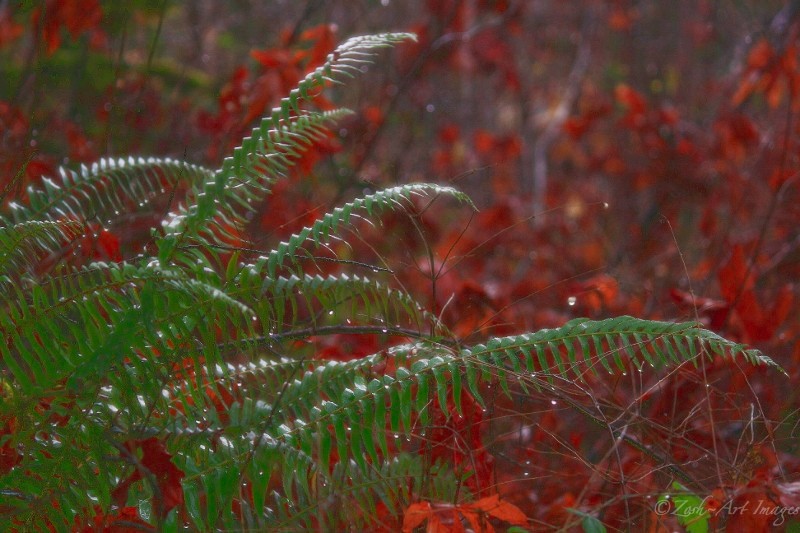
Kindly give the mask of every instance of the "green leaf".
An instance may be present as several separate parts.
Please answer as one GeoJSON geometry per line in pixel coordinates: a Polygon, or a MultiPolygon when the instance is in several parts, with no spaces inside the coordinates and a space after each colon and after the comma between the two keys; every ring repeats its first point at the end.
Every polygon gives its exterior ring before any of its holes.
{"type": "Polygon", "coordinates": [[[584,533],[606,533],[606,528],[595,516],[579,510],[578,509],[566,508],[566,510],[572,514],[582,517],[581,525],[584,533]]]}
{"type": "Polygon", "coordinates": [[[671,514],[677,517],[679,523],[684,526],[689,533],[707,533],[708,530],[710,514],[705,507],[705,501],[698,496],[692,493],[685,487],[677,482],[673,482],[672,487],[675,492],[663,494],[659,497],[657,505],[662,506],[671,501],[671,514]]]}

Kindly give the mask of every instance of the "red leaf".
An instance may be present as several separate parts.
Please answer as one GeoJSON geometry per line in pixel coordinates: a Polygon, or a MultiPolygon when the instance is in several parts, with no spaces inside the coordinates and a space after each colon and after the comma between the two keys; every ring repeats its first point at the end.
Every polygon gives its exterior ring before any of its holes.
{"type": "Polygon", "coordinates": [[[143,531],[155,531],[155,528],[145,521],[140,518],[137,507],[128,506],[120,509],[114,513],[106,515],[102,514],[98,508],[95,509],[96,513],[92,520],[92,524],[84,526],[80,531],[83,533],[140,533],[143,531]]]}
{"type": "Polygon", "coordinates": [[[730,310],[730,306],[726,301],[695,296],[687,292],[672,288],[669,294],[681,310],[692,314],[696,311],[701,318],[707,318],[707,326],[713,330],[720,328],[723,326],[730,310]]]}
{"type": "MultiPolygon", "coordinates": [[[[22,457],[11,443],[13,442],[9,440],[0,445],[0,475],[7,474],[14,467],[22,461],[22,457]]],[[[12,418],[0,423],[0,440],[6,435],[13,434],[16,430],[16,420],[12,418]]]]}
{"type": "Polygon", "coordinates": [[[94,255],[96,259],[106,259],[117,262],[122,262],[122,257],[120,249],[120,239],[110,231],[103,229],[97,237],[97,250],[94,255]]]}
{"type": "Polygon", "coordinates": [[[735,245],[730,260],[720,270],[718,276],[722,295],[728,303],[732,303],[743,291],[753,287],[752,276],[748,276],[744,250],[741,245],[735,245]]]}
{"type": "Polygon", "coordinates": [[[777,503],[773,502],[763,487],[746,487],[728,506],[731,510],[726,527],[726,531],[733,532],[745,531],[749,533],[767,533],[772,530],[772,524],[776,516],[768,511],[778,507],[777,503]]]}
{"type": "Polygon", "coordinates": [[[305,69],[311,69],[323,63],[326,59],[328,54],[335,48],[336,42],[335,32],[336,26],[332,24],[320,24],[320,25],[310,28],[302,32],[300,36],[300,41],[313,43],[312,47],[303,55],[308,59],[305,69]]]}
{"type": "MultiPolygon", "coordinates": [[[[481,520],[481,517],[476,513],[460,507],[460,512],[469,523],[474,533],[494,533],[494,528],[485,520],[481,520]]],[[[460,527],[460,520],[456,519],[456,520],[460,527]]]]}
{"type": "Polygon", "coordinates": [[[631,29],[637,13],[632,9],[625,9],[620,6],[616,6],[608,16],[608,24],[610,28],[616,31],[627,31],[631,29]]]}
{"type": "Polygon", "coordinates": [[[721,157],[737,162],[744,160],[750,152],[751,148],[759,142],[759,133],[756,127],[750,119],[745,116],[740,114],[720,118],[714,125],[714,129],[717,136],[717,151],[719,151],[721,157]]]}
{"type": "MultiPolygon", "coordinates": [[[[42,22],[42,37],[46,44],[47,55],[51,55],[61,46],[61,29],[65,28],[73,39],[86,32],[103,33],[98,27],[103,17],[103,12],[98,0],[47,0],[43,16],[40,7],[35,10],[31,19],[36,28],[42,22]]],[[[103,38],[93,35],[93,42],[101,42],[103,38]]]]}
{"type": "Polygon", "coordinates": [[[490,153],[494,146],[494,137],[487,131],[480,129],[475,131],[474,136],[474,143],[476,151],[481,155],[485,156],[490,153]]]}
{"type": "Polygon", "coordinates": [[[454,124],[446,124],[440,128],[438,135],[441,142],[449,145],[455,143],[460,137],[460,131],[458,126],[454,124]]]}
{"type": "Polygon", "coordinates": [[[626,84],[619,84],[615,89],[615,96],[618,102],[627,108],[630,114],[643,114],[646,109],[646,102],[643,96],[626,84]]]}
{"type": "Polygon", "coordinates": [[[418,502],[410,505],[406,510],[404,514],[402,533],[410,533],[433,515],[430,502],[418,502]]]}
{"type": "Polygon", "coordinates": [[[769,42],[766,38],[762,38],[750,51],[747,61],[748,68],[753,69],[762,69],[768,66],[774,55],[773,49],[769,42]]]}
{"type": "Polygon", "coordinates": [[[514,525],[527,525],[528,521],[526,515],[517,507],[510,503],[501,501],[499,495],[496,494],[471,503],[456,505],[444,503],[417,502],[409,506],[404,513],[403,528],[403,533],[409,533],[428,520],[427,531],[447,533],[464,531],[461,521],[461,517],[465,518],[469,523],[473,531],[477,533],[492,533],[494,529],[487,519],[490,516],[514,525]]]}
{"type": "Polygon", "coordinates": [[[14,22],[9,9],[5,7],[5,9],[0,10],[0,48],[12,42],[21,36],[24,31],[24,27],[14,22]]]}
{"type": "Polygon", "coordinates": [[[183,503],[183,493],[181,483],[184,473],[175,466],[171,460],[172,456],[167,452],[162,441],[155,438],[151,438],[141,441],[129,441],[125,446],[133,455],[139,448],[142,452],[142,456],[139,461],[140,465],[129,477],[122,481],[112,493],[112,501],[121,508],[126,502],[130,485],[143,479],[141,468],[145,469],[155,476],[160,494],[160,500],[154,502],[154,508],[158,510],[164,515],[173,508],[183,503]]]}
{"type": "Polygon", "coordinates": [[[591,123],[586,117],[570,117],[564,122],[563,129],[573,140],[579,140],[585,133],[588,129],[591,123]]]}
{"type": "Polygon", "coordinates": [[[467,505],[465,507],[486,513],[505,522],[515,525],[527,525],[527,517],[519,508],[512,504],[507,502],[501,501],[498,493],[491,496],[483,498],[467,505]]]}
{"type": "Polygon", "coordinates": [[[720,289],[723,296],[729,305],[733,305],[738,316],[751,342],[769,340],[786,319],[791,309],[794,298],[791,284],[783,286],[778,293],[771,308],[765,309],[757,297],[754,288],[754,275],[752,271],[748,273],[743,247],[736,245],[729,261],[720,269],[719,276],[720,289]]]}
{"type": "Polygon", "coordinates": [[[606,309],[614,303],[618,296],[619,292],[619,284],[616,279],[607,274],[598,274],[580,283],[576,284],[573,288],[573,293],[577,296],[577,300],[585,312],[596,313],[602,310],[606,309]]]}

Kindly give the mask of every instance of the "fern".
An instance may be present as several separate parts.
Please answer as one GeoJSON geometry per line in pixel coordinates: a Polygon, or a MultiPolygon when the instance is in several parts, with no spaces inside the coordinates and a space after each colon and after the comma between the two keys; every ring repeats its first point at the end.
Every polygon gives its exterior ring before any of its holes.
{"type": "Polygon", "coordinates": [[[514,387],[550,395],[554,379],[581,382],[604,374],[693,363],[703,356],[739,358],[751,364],[775,365],[767,356],[690,323],[657,322],[628,317],[598,321],[574,320],[561,327],[464,346],[408,292],[393,287],[378,267],[370,265],[370,276],[342,271],[323,276],[310,272],[319,249],[347,236],[357,218],[375,220],[388,210],[408,210],[418,197],[448,197],[472,206],[468,197],[451,187],[407,183],[349,201],[250,261],[252,251],[229,246],[229,229],[243,226],[246,215],[326,129],[349,111],[315,112],[307,105],[323,87],[351,76],[380,49],[411,37],[402,33],[351,38],[327,58],[214,170],[164,158],[107,159],[77,172],[66,170],[28,193],[28,205],[12,203],[0,217],[0,290],[4,296],[0,318],[0,423],[14,429],[0,435],[0,445],[15,461],[1,476],[0,526],[5,530],[69,530],[95,514],[108,515],[121,505],[150,506],[152,525],[162,528],[192,527],[199,530],[333,528],[365,525],[379,503],[397,517],[415,497],[446,500],[473,496],[463,485],[470,473],[441,461],[424,465],[420,454],[408,452],[409,443],[429,430],[435,408],[447,419],[462,415],[466,394],[483,403],[483,385],[497,382],[508,396],[514,387]],[[154,248],[122,262],[72,266],[58,251],[83,234],[88,223],[111,221],[130,206],[145,203],[180,185],[190,192],[153,233],[154,248]],[[339,333],[405,337],[409,342],[346,363],[314,358],[313,339],[339,333]],[[163,444],[183,480],[164,486],[164,472],[150,470],[130,449],[145,441],[163,444]],[[62,264],[44,274],[35,267],[45,257],[62,258],[62,264]]]}

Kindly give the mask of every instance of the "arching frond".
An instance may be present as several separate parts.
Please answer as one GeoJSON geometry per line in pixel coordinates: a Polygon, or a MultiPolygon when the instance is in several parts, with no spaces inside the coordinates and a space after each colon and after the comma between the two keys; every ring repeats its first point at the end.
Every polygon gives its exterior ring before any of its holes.
{"type": "Polygon", "coordinates": [[[317,453],[321,464],[327,464],[334,449],[340,459],[346,457],[352,461],[350,479],[369,474],[381,460],[389,455],[391,433],[409,437],[420,432],[429,422],[431,406],[435,404],[448,417],[461,409],[461,396],[466,389],[480,402],[482,383],[498,380],[507,392],[510,380],[520,385],[548,390],[548,383],[553,377],[582,379],[586,372],[597,373],[599,368],[624,373],[630,363],[637,367],[695,362],[698,354],[714,357],[742,357],[749,363],[775,366],[774,362],[760,352],[727,340],[692,323],[653,322],[625,316],[602,321],[574,320],[562,327],[529,334],[493,339],[485,344],[456,349],[424,341],[392,348],[385,354],[375,354],[368,365],[341,366],[331,363],[317,367],[285,385],[284,393],[288,403],[274,420],[282,429],[271,437],[308,454],[317,453]],[[371,370],[384,357],[390,357],[399,366],[394,375],[372,375],[371,370]]]}
{"type": "Polygon", "coordinates": [[[167,225],[176,235],[187,231],[191,234],[198,232],[202,225],[221,210],[228,210],[237,202],[247,210],[251,202],[268,191],[269,184],[286,170],[298,156],[307,149],[311,141],[321,136],[325,124],[339,119],[351,111],[343,109],[321,113],[302,112],[299,106],[300,100],[309,100],[329,82],[337,82],[340,75],[351,76],[362,65],[376,56],[376,50],[415,37],[408,33],[388,33],[352,38],[341,45],[328,56],[323,64],[307,75],[272,112],[271,116],[262,121],[223,164],[213,177],[205,181],[195,196],[195,203],[184,212],[179,214],[167,225]]]}
{"type": "Polygon", "coordinates": [[[268,276],[275,276],[279,268],[283,267],[287,260],[296,260],[298,252],[307,241],[317,246],[328,241],[331,235],[338,235],[342,226],[349,224],[355,212],[364,210],[371,218],[386,209],[405,208],[412,197],[426,195],[435,196],[440,194],[452,196],[461,201],[473,205],[467,196],[452,187],[421,183],[413,183],[387,189],[362,197],[337,208],[321,217],[312,225],[289,237],[286,242],[282,242],[267,256],[261,258],[253,267],[259,271],[265,268],[268,276]]]}
{"type": "Polygon", "coordinates": [[[0,228],[0,279],[4,278],[17,280],[30,268],[36,265],[44,255],[60,248],[81,234],[83,226],[79,221],[71,220],[47,221],[29,220],[0,228]]]}
{"type": "Polygon", "coordinates": [[[214,236],[215,231],[225,233],[225,226],[233,227],[245,223],[244,215],[254,209],[254,204],[268,193],[273,182],[283,176],[299,157],[311,147],[312,142],[322,137],[328,125],[349,114],[350,110],[340,109],[318,113],[310,113],[289,118],[284,122],[276,122],[270,118],[265,118],[238,147],[234,149],[233,156],[225,159],[221,167],[209,179],[197,184],[195,191],[190,195],[188,207],[172,215],[164,225],[168,234],[196,233],[204,236],[209,243],[219,242],[214,236]],[[215,218],[223,218],[226,226],[213,222],[215,218]],[[209,221],[214,225],[207,227],[209,221]]]}
{"type": "Polygon", "coordinates": [[[130,157],[115,159],[102,159],[88,167],[82,166],[79,172],[63,168],[59,169],[60,179],[44,178],[42,188],[28,187],[29,204],[10,203],[10,220],[16,222],[31,221],[84,220],[91,219],[106,223],[131,207],[145,204],[180,182],[193,183],[203,182],[211,175],[211,171],[200,166],[171,159],[130,157]]]}
{"type": "Polygon", "coordinates": [[[258,271],[245,268],[244,272],[251,272],[248,276],[238,276],[235,281],[236,293],[247,294],[261,322],[270,326],[270,331],[276,334],[293,329],[301,321],[307,322],[310,330],[346,319],[348,324],[381,324],[383,328],[390,328],[397,334],[405,327],[415,327],[417,332],[423,331],[423,324],[444,334],[445,328],[436,317],[426,312],[413,296],[401,290],[391,288],[380,282],[356,275],[329,275],[325,277],[308,275],[270,278],[253,275],[258,271]]]}

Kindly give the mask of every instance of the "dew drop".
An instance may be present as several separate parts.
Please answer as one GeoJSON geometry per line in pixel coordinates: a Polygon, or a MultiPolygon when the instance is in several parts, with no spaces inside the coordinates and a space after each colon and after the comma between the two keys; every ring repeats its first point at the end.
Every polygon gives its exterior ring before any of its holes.
{"type": "Polygon", "coordinates": [[[577,300],[578,299],[574,296],[570,296],[569,298],[568,296],[567,302],[569,306],[573,306],[576,304],[577,300]]]}
{"type": "Polygon", "coordinates": [[[557,401],[555,400],[551,400],[551,405],[557,405],[557,401]]]}
{"type": "Polygon", "coordinates": [[[427,112],[432,113],[434,110],[435,112],[435,106],[432,104],[427,104],[425,108],[427,112]]]}
{"type": "Polygon", "coordinates": [[[609,203],[607,202],[603,202],[603,208],[605,209],[609,209],[609,203]]]}

